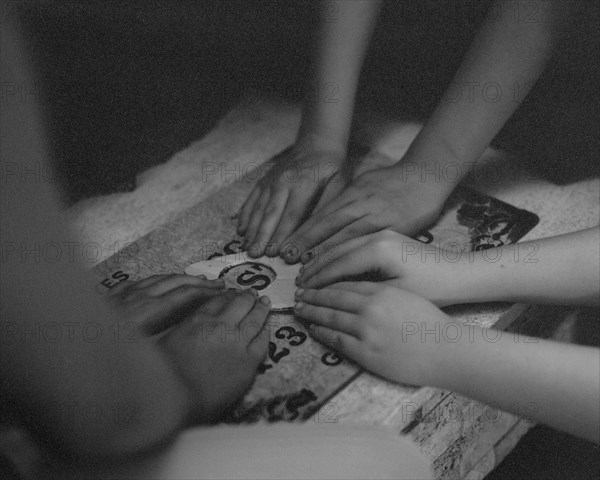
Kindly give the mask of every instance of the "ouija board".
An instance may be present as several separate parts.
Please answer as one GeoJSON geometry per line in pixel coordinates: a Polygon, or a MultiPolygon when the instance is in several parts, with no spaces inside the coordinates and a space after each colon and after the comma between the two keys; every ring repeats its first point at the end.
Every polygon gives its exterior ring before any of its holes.
{"type": "MultiPolygon", "coordinates": [[[[328,404],[329,400],[353,381],[362,372],[357,366],[312,340],[304,326],[287,310],[271,311],[267,324],[271,337],[267,357],[258,370],[254,385],[226,421],[232,423],[267,421],[300,421],[308,419],[319,410],[322,416],[335,416],[335,404],[328,404]]],[[[123,247],[119,252],[94,268],[99,280],[98,291],[104,294],[124,279],[136,280],[156,274],[181,273],[190,265],[227,255],[241,254],[242,239],[235,235],[236,214],[253,186],[249,181],[239,181],[221,190],[204,201],[184,212],[172,221],[134,242],[123,247]]],[[[468,189],[458,188],[447,202],[444,210],[436,224],[416,237],[419,241],[459,252],[479,250],[516,242],[534,227],[540,219],[534,214],[468,189]]],[[[247,272],[245,279],[247,288],[253,286],[252,272],[247,272]]]]}

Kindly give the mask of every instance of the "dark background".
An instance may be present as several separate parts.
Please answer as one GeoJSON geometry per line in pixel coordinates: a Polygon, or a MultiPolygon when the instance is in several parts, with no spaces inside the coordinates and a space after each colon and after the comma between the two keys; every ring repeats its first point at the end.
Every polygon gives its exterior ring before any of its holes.
{"type": "MultiPolygon", "coordinates": [[[[42,94],[54,157],[70,202],[90,196],[134,188],[135,174],[163,161],[209,131],[218,119],[251,90],[300,102],[307,79],[315,43],[317,7],[313,1],[196,1],[156,0],[114,1],[19,3],[19,12],[41,82],[42,94]]],[[[600,85],[598,35],[600,1],[589,1],[571,23],[552,62],[530,96],[495,142],[513,153],[529,167],[559,183],[598,174],[600,85]]],[[[412,1],[388,1],[381,15],[364,68],[358,101],[359,109],[373,110],[398,118],[425,120],[447,86],[490,2],[412,1]]],[[[496,480],[514,478],[599,478],[598,447],[544,427],[535,427],[491,477],[496,480]]],[[[12,9],[3,11],[3,16],[12,15],[12,9]]]]}
{"type": "MultiPolygon", "coordinates": [[[[281,96],[292,101],[300,101],[308,78],[317,27],[318,3],[314,1],[182,0],[114,1],[52,1],[19,3],[21,15],[40,75],[54,155],[71,201],[93,195],[134,188],[135,173],[164,161],[209,130],[220,117],[250,90],[281,96]]],[[[418,0],[386,1],[364,66],[357,106],[399,118],[425,120],[448,85],[488,7],[490,1],[418,0]]],[[[519,158],[559,183],[598,172],[600,97],[598,89],[599,2],[589,1],[570,25],[553,62],[535,89],[495,142],[520,154],[519,158]]],[[[327,9],[335,19],[335,2],[327,9]]],[[[5,7],[4,16],[13,12],[5,7]]]]}

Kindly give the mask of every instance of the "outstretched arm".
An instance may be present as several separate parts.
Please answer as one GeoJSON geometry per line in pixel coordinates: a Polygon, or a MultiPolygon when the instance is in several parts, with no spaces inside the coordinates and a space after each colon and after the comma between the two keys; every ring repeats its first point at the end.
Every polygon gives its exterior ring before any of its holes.
{"type": "MultiPolygon", "coordinates": [[[[600,303],[600,226],[572,233],[544,239],[519,243],[499,248],[475,252],[471,260],[466,258],[455,267],[454,273],[458,278],[464,274],[466,279],[460,288],[448,287],[453,290],[451,303],[467,303],[491,301],[526,302],[526,303],[596,305],[600,303]]],[[[445,270],[449,276],[453,266],[447,264],[445,270]]]]}
{"type": "Polygon", "coordinates": [[[314,85],[309,88],[299,136],[300,141],[313,139],[317,142],[323,142],[323,146],[341,148],[346,151],[351,125],[357,87],[363,61],[382,0],[343,0],[334,2],[322,1],[321,14],[320,45],[315,66],[314,85]]]}
{"type": "Polygon", "coordinates": [[[357,275],[374,274],[387,283],[418,294],[440,306],[456,304],[500,301],[551,304],[598,305],[600,290],[600,226],[563,235],[474,252],[457,252],[438,249],[392,231],[385,231],[350,240],[327,252],[312,251],[312,260],[302,267],[296,285],[306,288],[319,288],[357,275]]]}
{"type": "Polygon", "coordinates": [[[347,282],[334,284],[321,290],[298,291],[295,313],[311,322],[309,330],[314,337],[372,371],[393,381],[449,389],[507,411],[599,443],[600,411],[600,349],[550,341],[456,322],[423,298],[397,288],[370,282],[347,282]]]}
{"type": "Polygon", "coordinates": [[[511,333],[484,329],[463,327],[463,339],[456,345],[441,341],[440,348],[445,349],[443,375],[441,369],[432,384],[442,388],[447,388],[514,414],[522,416],[594,442],[600,442],[600,349],[596,348],[534,338],[511,333]]]}
{"type": "Polygon", "coordinates": [[[460,174],[456,179],[440,178],[440,184],[450,192],[460,178],[471,170],[491,141],[520,104],[539,78],[555,48],[565,23],[574,8],[578,8],[580,2],[568,0],[546,1],[499,0],[492,4],[484,23],[476,35],[466,56],[435,110],[405,156],[405,161],[415,162],[425,171],[430,171],[435,166],[442,170],[448,163],[455,163],[460,174]]]}
{"type": "Polygon", "coordinates": [[[287,262],[294,263],[300,259],[303,252],[317,245],[337,244],[346,240],[386,229],[409,235],[416,233],[436,220],[446,199],[459,182],[474,166],[488,145],[515,110],[538,78],[551,55],[561,28],[571,9],[577,7],[578,2],[564,1],[540,1],[536,2],[503,0],[492,5],[486,21],[477,34],[461,66],[437,107],[401,161],[391,167],[370,171],[358,176],[342,194],[328,204],[321,207],[285,241],[282,253],[287,262]],[[522,17],[516,17],[515,11],[525,12],[533,4],[536,8],[535,22],[529,23],[522,17]]]}
{"type": "Polygon", "coordinates": [[[238,234],[244,235],[250,256],[259,256],[265,253],[271,256],[279,254],[283,242],[300,224],[302,220],[319,198],[328,180],[341,168],[346,156],[357,86],[364,57],[379,8],[381,0],[340,0],[321,2],[321,23],[318,54],[314,67],[315,72],[307,91],[300,130],[295,144],[276,158],[274,167],[256,186],[240,211],[238,234]]]}

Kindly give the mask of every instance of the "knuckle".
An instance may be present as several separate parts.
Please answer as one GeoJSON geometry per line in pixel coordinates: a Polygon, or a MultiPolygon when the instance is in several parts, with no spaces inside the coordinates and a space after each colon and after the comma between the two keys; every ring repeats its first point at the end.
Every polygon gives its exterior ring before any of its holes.
{"type": "Polygon", "coordinates": [[[367,344],[369,344],[368,343],[370,339],[370,332],[371,328],[369,326],[366,322],[359,322],[356,328],[357,336],[362,341],[367,344]]]}
{"type": "Polygon", "coordinates": [[[289,218],[294,218],[294,219],[299,217],[303,214],[304,210],[304,207],[300,207],[296,205],[292,206],[290,206],[286,211],[286,216],[289,218]]]}
{"type": "MultiPolygon", "coordinates": [[[[327,271],[324,272],[324,270],[319,270],[321,271],[314,272],[314,270],[309,278],[311,279],[311,283],[315,285],[321,285],[326,281],[327,275],[327,271]]],[[[324,296],[323,299],[324,299],[328,298],[324,296]]]]}
{"type": "Polygon", "coordinates": [[[339,325],[339,323],[336,312],[332,310],[326,310],[324,314],[324,318],[328,326],[333,329],[337,329],[339,325]]]}
{"type": "Polygon", "coordinates": [[[360,228],[356,227],[349,227],[347,230],[347,238],[355,238],[360,236],[364,233],[363,232],[360,228]]]}
{"type": "Polygon", "coordinates": [[[307,234],[300,234],[295,237],[293,242],[290,242],[290,245],[294,246],[301,249],[304,245],[308,245],[309,243],[309,238],[307,234]]]}
{"type": "Polygon", "coordinates": [[[365,345],[371,348],[377,343],[377,333],[376,329],[371,326],[367,325],[361,325],[359,328],[359,334],[362,341],[365,345]]]}
{"type": "Polygon", "coordinates": [[[270,217],[275,216],[279,208],[278,204],[274,202],[270,202],[266,207],[265,212],[265,217],[270,217]]]}
{"type": "Polygon", "coordinates": [[[315,302],[318,300],[320,293],[321,292],[317,291],[309,289],[310,290],[305,290],[302,295],[302,301],[310,304],[315,302]]]}
{"type": "Polygon", "coordinates": [[[324,332],[324,333],[326,341],[328,344],[339,350],[343,349],[342,346],[342,340],[340,336],[337,331],[333,330],[328,330],[324,332]]]}
{"type": "MultiPolygon", "coordinates": [[[[318,293],[318,297],[321,303],[326,304],[326,305],[330,303],[330,299],[334,298],[335,297],[335,293],[333,293],[324,289],[320,289],[318,290],[314,290],[318,293]]],[[[313,278],[316,280],[321,280],[322,278],[319,272],[319,274],[316,274],[313,278]]],[[[329,310],[330,317],[327,318],[332,318],[333,314],[334,314],[335,310],[329,310]]]]}
{"type": "Polygon", "coordinates": [[[267,190],[263,190],[263,191],[260,196],[255,205],[254,211],[258,208],[263,209],[266,205],[269,200],[270,200],[270,196],[263,193],[267,190]]]}

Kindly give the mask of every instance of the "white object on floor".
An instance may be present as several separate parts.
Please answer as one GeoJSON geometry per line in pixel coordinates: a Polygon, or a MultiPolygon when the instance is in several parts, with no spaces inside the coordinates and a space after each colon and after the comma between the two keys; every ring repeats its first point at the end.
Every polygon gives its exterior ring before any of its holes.
{"type": "Polygon", "coordinates": [[[194,276],[204,275],[211,280],[223,278],[227,287],[239,289],[253,288],[259,291],[259,295],[267,295],[271,300],[272,310],[280,310],[292,308],[295,302],[294,297],[296,289],[295,280],[299,272],[300,264],[288,265],[280,257],[268,257],[252,258],[248,256],[246,252],[217,257],[209,260],[192,264],[185,268],[185,273],[194,276]]]}
{"type": "Polygon", "coordinates": [[[309,422],[302,424],[287,424],[283,422],[275,425],[253,425],[201,427],[191,429],[182,434],[166,449],[155,454],[135,459],[125,464],[102,465],[103,470],[85,470],[66,467],[59,470],[63,479],[68,480],[84,478],[129,479],[197,480],[202,479],[221,480],[276,479],[281,480],[304,479],[319,479],[338,480],[363,479],[429,480],[433,478],[430,462],[415,443],[408,439],[400,436],[392,429],[362,425],[316,424],[309,422]]]}

